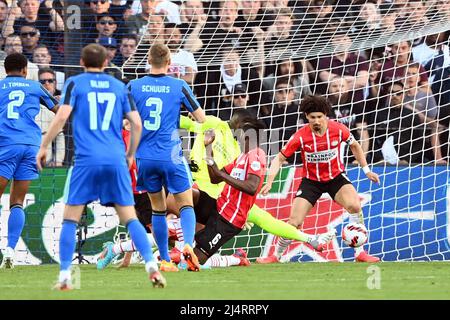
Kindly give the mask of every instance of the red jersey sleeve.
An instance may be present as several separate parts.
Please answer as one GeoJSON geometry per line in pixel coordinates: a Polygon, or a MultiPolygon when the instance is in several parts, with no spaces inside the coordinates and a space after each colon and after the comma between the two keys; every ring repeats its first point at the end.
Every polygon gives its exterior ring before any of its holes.
{"type": "Polygon", "coordinates": [[[300,140],[301,134],[299,129],[288,141],[286,145],[284,146],[280,152],[287,158],[291,157],[300,147],[300,140]]]}
{"type": "Polygon", "coordinates": [[[339,129],[342,130],[342,141],[346,143],[346,144],[350,146],[351,145],[356,141],[350,131],[348,127],[340,123],[338,123],[339,129]]]}
{"type": "Polygon", "coordinates": [[[235,166],[236,160],[234,160],[234,161],[223,167],[223,171],[224,170],[229,174],[230,174],[232,170],[235,166]]]}
{"type": "Polygon", "coordinates": [[[248,161],[249,165],[248,170],[248,174],[253,174],[260,177],[264,176],[265,172],[266,164],[266,156],[263,150],[261,149],[254,149],[249,152],[248,157],[248,161]]]}

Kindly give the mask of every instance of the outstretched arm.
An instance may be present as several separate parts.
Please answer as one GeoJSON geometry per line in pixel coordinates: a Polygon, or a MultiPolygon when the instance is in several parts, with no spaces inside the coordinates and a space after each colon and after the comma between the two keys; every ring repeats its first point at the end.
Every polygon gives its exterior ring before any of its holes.
{"type": "Polygon", "coordinates": [[[368,179],[374,182],[379,183],[381,183],[377,174],[371,171],[368,165],[363,151],[360,145],[357,141],[354,141],[350,146],[351,151],[362,168],[368,179]]]}
{"type": "Polygon", "coordinates": [[[72,107],[69,105],[62,105],[59,109],[50,125],[50,126],[45,135],[41,144],[40,149],[36,157],[37,161],[37,168],[42,171],[43,165],[46,161],[46,157],[47,149],[49,145],[61,131],[70,115],[72,111],[72,107]]]}
{"type": "Polygon", "coordinates": [[[261,194],[266,195],[268,194],[272,187],[272,184],[278,172],[284,161],[286,161],[286,158],[281,152],[277,154],[277,155],[272,161],[269,169],[268,176],[266,183],[261,190],[261,194]]]}

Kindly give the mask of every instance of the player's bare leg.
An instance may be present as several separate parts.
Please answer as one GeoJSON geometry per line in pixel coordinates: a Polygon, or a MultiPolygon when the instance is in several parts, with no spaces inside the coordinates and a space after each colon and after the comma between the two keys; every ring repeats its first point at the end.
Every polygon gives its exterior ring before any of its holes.
{"type": "Polygon", "coordinates": [[[193,197],[192,188],[185,191],[177,194],[174,194],[174,198],[178,208],[179,208],[181,225],[183,230],[183,234],[185,242],[185,245],[182,251],[184,257],[187,264],[187,269],[190,271],[200,271],[200,265],[199,260],[193,248],[194,237],[195,233],[195,214],[193,210],[193,197]],[[193,221],[184,221],[187,220],[191,220],[194,219],[193,221]]]}
{"type": "MultiPolygon", "coordinates": [[[[10,195],[10,215],[8,221],[8,243],[3,255],[3,260],[0,268],[10,269],[14,268],[14,264],[15,248],[22,232],[25,222],[25,214],[23,209],[23,205],[26,194],[32,181],[28,180],[13,180],[11,184],[10,195]]],[[[3,193],[9,181],[2,177],[1,176],[0,187],[1,195],[3,193]]]]}
{"type": "MultiPolygon", "coordinates": [[[[350,214],[349,222],[352,223],[352,222],[359,223],[364,225],[364,221],[363,216],[360,199],[356,190],[351,184],[347,184],[342,186],[336,194],[334,200],[340,205],[347,210],[350,214]]],[[[357,262],[379,262],[380,260],[378,257],[372,256],[367,253],[362,246],[355,248],[355,258],[357,262]]]]}

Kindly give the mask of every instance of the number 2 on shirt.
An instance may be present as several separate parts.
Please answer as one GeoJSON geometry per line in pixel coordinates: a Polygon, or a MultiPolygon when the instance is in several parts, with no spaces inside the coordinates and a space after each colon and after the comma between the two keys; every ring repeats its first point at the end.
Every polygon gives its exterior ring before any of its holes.
{"type": "Polygon", "coordinates": [[[161,124],[161,117],[160,115],[162,111],[162,107],[163,103],[161,99],[159,98],[152,97],[148,99],[147,98],[146,105],[148,107],[155,107],[155,110],[151,110],[150,113],[150,117],[155,120],[153,121],[145,120],[144,123],[144,128],[150,131],[155,131],[159,129],[161,124]]]}
{"type": "Polygon", "coordinates": [[[19,113],[15,111],[14,110],[15,107],[19,107],[22,106],[23,102],[24,102],[25,94],[23,91],[19,90],[15,90],[10,92],[9,97],[10,102],[8,103],[7,108],[7,118],[10,119],[19,119],[19,113]]]}
{"type": "Polygon", "coordinates": [[[97,130],[98,128],[97,120],[98,114],[98,103],[107,103],[105,112],[101,127],[101,131],[105,131],[109,130],[111,120],[116,100],[116,96],[114,93],[102,92],[88,92],[88,97],[90,113],[90,130],[97,130]]]}

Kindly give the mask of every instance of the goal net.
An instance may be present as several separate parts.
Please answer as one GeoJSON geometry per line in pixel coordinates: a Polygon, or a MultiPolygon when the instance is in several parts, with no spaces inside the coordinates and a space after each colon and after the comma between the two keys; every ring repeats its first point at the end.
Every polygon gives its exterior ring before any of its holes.
{"type": "MultiPolygon", "coordinates": [[[[124,20],[124,27],[113,35],[117,42],[116,65],[126,82],[141,77],[149,73],[148,52],[151,45],[158,42],[167,44],[171,50],[172,62],[169,72],[189,83],[207,114],[228,121],[236,110],[245,108],[266,124],[263,147],[268,155],[268,164],[296,130],[307,122],[299,110],[299,104],[304,96],[314,94],[326,96],[331,103],[333,111],[329,117],[347,125],[360,143],[373,170],[380,175],[381,185],[370,183],[348,149],[344,148],[342,156],[349,177],[359,194],[363,208],[365,223],[369,231],[369,240],[365,247],[369,253],[387,261],[430,260],[446,260],[450,258],[449,179],[450,59],[449,45],[450,23],[450,0],[374,0],[236,1],[232,0],[216,1],[185,0],[181,1],[161,1],[144,23],[135,17],[149,8],[140,8],[140,1],[122,1],[133,5],[124,20]]],[[[41,196],[34,195],[27,219],[38,226],[22,236],[26,243],[22,263],[50,262],[57,259],[63,185],[67,168],[47,170],[35,187],[41,196]]],[[[284,261],[352,261],[354,252],[343,243],[340,232],[348,220],[348,213],[324,194],[306,218],[301,228],[305,233],[316,234],[336,227],[339,236],[321,253],[314,251],[310,246],[294,241],[283,255],[284,261]]],[[[283,166],[268,197],[258,196],[257,204],[276,218],[287,221],[295,194],[300,183],[302,166],[299,154],[295,154],[283,166]]],[[[86,247],[87,258],[92,262],[100,251],[102,242],[112,238],[119,222],[112,211],[94,203],[89,210],[86,247]]],[[[220,252],[227,254],[242,246],[252,259],[273,253],[276,237],[256,225],[249,231],[244,231],[228,243],[220,252]]],[[[182,131],[184,151],[187,159],[196,135],[182,131]]],[[[2,198],[3,210],[7,211],[7,200],[2,198]]],[[[74,151],[69,139],[66,152],[74,151]]],[[[8,223],[3,213],[1,225],[8,223]]],[[[3,227],[0,240],[6,240],[3,227]]],[[[71,70],[80,70],[77,66],[70,65],[71,70]]]]}

